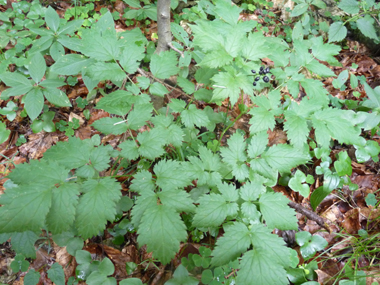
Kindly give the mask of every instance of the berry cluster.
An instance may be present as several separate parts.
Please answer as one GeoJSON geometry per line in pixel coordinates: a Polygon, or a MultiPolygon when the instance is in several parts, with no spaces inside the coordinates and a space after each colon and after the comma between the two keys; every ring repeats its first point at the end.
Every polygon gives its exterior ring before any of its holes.
{"type": "MultiPolygon", "coordinates": [[[[268,76],[266,74],[270,73],[270,68],[268,67],[265,68],[261,66],[259,72],[259,76],[255,77],[253,84],[253,86],[256,86],[257,84],[256,82],[260,80],[261,76],[263,76],[262,78],[265,83],[268,83],[270,80],[268,76]]],[[[255,74],[256,74],[256,72],[255,70],[251,70],[252,73],[255,74]]]]}

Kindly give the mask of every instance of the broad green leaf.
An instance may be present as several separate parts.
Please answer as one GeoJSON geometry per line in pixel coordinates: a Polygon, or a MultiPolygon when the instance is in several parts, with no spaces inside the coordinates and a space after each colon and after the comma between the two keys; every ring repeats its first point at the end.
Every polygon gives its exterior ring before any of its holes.
{"type": "Polygon", "coordinates": [[[43,36],[40,38],[34,41],[33,44],[32,48],[29,51],[29,55],[31,55],[35,53],[36,52],[42,52],[46,50],[52,45],[53,41],[53,37],[49,35],[50,36],[43,36]]]}
{"type": "Polygon", "coordinates": [[[355,0],[342,0],[337,6],[345,12],[349,14],[357,14],[359,11],[359,2],[355,0]]]}
{"type": "Polygon", "coordinates": [[[279,193],[265,193],[261,195],[259,200],[260,204],[260,210],[267,225],[270,229],[276,228],[284,230],[297,229],[297,219],[295,215],[295,211],[287,205],[289,201],[286,197],[279,193]]]}
{"type": "Polygon", "coordinates": [[[194,35],[193,44],[200,47],[204,51],[212,51],[220,48],[220,47],[224,42],[223,36],[221,34],[215,27],[211,21],[199,20],[195,22],[198,25],[189,25],[194,35]]]}
{"type": "Polygon", "coordinates": [[[49,230],[53,233],[61,233],[66,231],[70,229],[73,224],[75,218],[76,208],[78,201],[78,197],[80,193],[79,188],[77,184],[69,184],[67,183],[57,188],[53,188],[52,193],[52,207],[47,215],[46,220],[49,230]]]}
{"type": "Polygon", "coordinates": [[[76,54],[68,54],[58,59],[58,61],[54,63],[51,67],[51,71],[52,71],[59,74],[66,75],[75,75],[80,73],[83,68],[87,68],[95,62],[95,60],[94,59],[90,59],[82,55],[76,54]]]}
{"type": "MultiPolygon", "coordinates": [[[[17,72],[7,72],[0,74],[0,78],[7,86],[16,87],[21,86],[19,85],[24,86],[29,88],[33,86],[29,80],[24,76],[17,72]]],[[[27,92],[26,90],[25,94],[27,92]]]]}
{"type": "Polygon", "coordinates": [[[173,75],[177,74],[179,70],[177,66],[178,61],[176,53],[172,51],[164,51],[166,52],[162,52],[159,54],[153,54],[151,58],[150,67],[152,74],[156,77],[162,79],[166,79],[173,75]]]}
{"type": "Polygon", "coordinates": [[[72,106],[70,101],[65,93],[64,94],[61,90],[54,88],[45,88],[47,89],[43,90],[43,93],[48,101],[56,106],[61,107],[70,107],[72,106]]]}
{"type": "Polygon", "coordinates": [[[144,125],[146,125],[146,122],[150,120],[152,116],[152,113],[153,107],[151,103],[145,103],[147,104],[136,105],[134,106],[133,110],[129,112],[128,117],[127,123],[128,123],[127,127],[133,130],[137,130],[139,128],[144,125]]]}
{"type": "Polygon", "coordinates": [[[38,52],[32,56],[30,60],[28,69],[32,78],[35,81],[33,82],[39,83],[45,74],[46,69],[46,65],[44,57],[38,52]]]}
{"type": "Polygon", "coordinates": [[[117,40],[116,33],[105,31],[103,33],[98,31],[94,29],[83,31],[82,40],[81,52],[85,55],[94,59],[101,61],[107,61],[116,59],[119,55],[120,51],[119,44],[117,40]]]}
{"type": "Polygon", "coordinates": [[[51,29],[56,33],[58,30],[60,22],[60,20],[59,16],[55,10],[50,6],[49,6],[47,10],[45,12],[45,19],[47,26],[51,29]]]}
{"type": "Polygon", "coordinates": [[[128,4],[130,6],[134,8],[141,8],[140,2],[137,0],[124,0],[124,2],[128,4]]]}
{"type": "Polygon", "coordinates": [[[261,156],[272,168],[277,170],[280,172],[289,172],[292,168],[302,164],[308,163],[309,159],[309,155],[301,152],[300,150],[284,144],[279,144],[269,148],[269,150],[261,155],[261,156]]]}
{"type": "Polygon", "coordinates": [[[359,29],[365,36],[378,41],[379,39],[376,33],[376,31],[373,24],[369,21],[373,20],[372,18],[368,17],[369,18],[366,17],[362,18],[361,18],[356,22],[359,29]]]}
{"type": "Polygon", "coordinates": [[[82,186],[85,194],[79,198],[79,202],[77,207],[76,226],[80,235],[84,238],[89,238],[95,235],[98,235],[100,231],[104,230],[107,221],[113,222],[116,214],[115,206],[116,208],[116,203],[119,199],[121,195],[121,187],[116,181],[109,177],[107,177],[98,181],[94,180],[89,180],[83,183],[82,186]]]}
{"type": "Polygon", "coordinates": [[[340,89],[346,82],[348,79],[349,75],[348,70],[344,70],[339,74],[338,78],[333,80],[333,85],[336,89],[340,89]]]}
{"type": "Polygon", "coordinates": [[[329,36],[329,41],[327,42],[339,42],[343,40],[346,37],[347,33],[347,29],[344,25],[343,22],[337,21],[339,22],[335,22],[330,26],[328,34],[329,36]]]}
{"type": "Polygon", "coordinates": [[[32,121],[36,119],[42,111],[44,102],[44,97],[42,92],[41,89],[35,88],[33,88],[23,97],[22,102],[24,103],[24,107],[28,115],[32,121]]]}
{"type": "MultiPolygon", "coordinates": [[[[140,280],[142,279],[136,278],[127,278],[129,279],[125,279],[119,282],[121,283],[118,284],[123,285],[143,285],[142,281],[140,280]]],[[[167,281],[168,282],[171,280],[167,281]]]]}
{"type": "Polygon", "coordinates": [[[131,101],[132,93],[122,90],[118,90],[116,91],[106,95],[107,96],[100,99],[97,104],[95,108],[98,109],[102,109],[109,113],[114,114],[121,116],[123,116],[127,114],[131,109],[132,105],[131,101]]]}
{"type": "Polygon", "coordinates": [[[114,134],[116,135],[121,134],[127,131],[128,129],[128,125],[120,118],[115,117],[111,118],[110,117],[106,117],[95,121],[92,125],[94,128],[105,134],[114,134]]]}
{"type": "Polygon", "coordinates": [[[58,61],[57,60],[65,55],[65,50],[62,44],[58,42],[54,42],[51,47],[50,46],[49,52],[51,56],[54,60],[54,61],[58,61]]]}
{"type": "Polygon", "coordinates": [[[226,22],[231,25],[235,24],[238,22],[240,11],[241,13],[242,8],[241,8],[236,5],[234,5],[228,1],[219,1],[214,10],[217,15],[218,16],[226,22]]]}
{"type": "Polygon", "coordinates": [[[115,270],[115,268],[112,262],[109,258],[104,258],[99,265],[98,270],[98,271],[104,275],[108,276],[113,274],[115,270]]]}
{"type": "MultiPolygon", "coordinates": [[[[80,52],[82,45],[82,40],[78,38],[66,36],[64,35],[60,35],[57,40],[60,43],[65,47],[71,50],[78,52],[80,52]]],[[[73,54],[68,54],[71,55],[75,55],[73,54]]]]}
{"type": "Polygon", "coordinates": [[[18,85],[20,86],[10,88],[3,91],[2,91],[1,95],[1,99],[5,100],[9,99],[9,97],[13,96],[17,96],[22,95],[30,91],[33,87],[34,86],[18,85]]]}
{"type": "Polygon", "coordinates": [[[187,238],[186,226],[174,209],[161,205],[155,205],[146,210],[141,220],[141,224],[138,230],[138,238],[137,240],[140,245],[146,244],[148,252],[153,252],[153,256],[158,259],[164,264],[167,264],[175,255],[179,249],[180,242],[186,240],[187,238]]]}
{"type": "Polygon", "coordinates": [[[10,130],[8,130],[5,123],[1,122],[0,123],[0,144],[6,141],[8,138],[10,134],[10,130]]]}
{"type": "Polygon", "coordinates": [[[122,81],[126,78],[126,74],[125,73],[120,67],[117,63],[98,62],[94,64],[87,70],[86,74],[94,80],[99,81],[105,80],[118,81],[122,81]]]}
{"type": "Polygon", "coordinates": [[[239,257],[242,253],[246,252],[251,245],[251,240],[247,226],[242,223],[238,222],[234,222],[232,225],[224,227],[224,235],[217,239],[215,248],[212,253],[212,266],[218,266],[225,265],[239,257]]]}
{"type": "Polygon", "coordinates": [[[302,3],[297,5],[296,5],[292,11],[291,16],[292,17],[296,17],[301,15],[305,13],[309,7],[309,4],[307,3],[302,3]]]}
{"type": "Polygon", "coordinates": [[[45,88],[55,88],[60,87],[67,84],[67,83],[62,80],[64,79],[47,79],[43,81],[38,85],[45,88]]]}
{"type": "Polygon", "coordinates": [[[139,153],[138,151],[139,145],[133,140],[127,140],[120,144],[119,146],[122,150],[120,153],[121,156],[130,160],[134,160],[138,158],[139,157],[139,153]]]}
{"type": "Polygon", "coordinates": [[[57,262],[55,262],[47,272],[48,274],[49,279],[57,285],[65,285],[65,275],[62,266],[57,262]]]}
{"type": "Polygon", "coordinates": [[[375,87],[377,88],[373,89],[366,83],[364,83],[364,87],[367,95],[370,100],[368,100],[364,101],[363,106],[365,106],[372,109],[379,108],[380,108],[380,87],[375,87]]]}
{"type": "Polygon", "coordinates": [[[77,20],[71,20],[67,22],[67,23],[60,27],[57,34],[62,36],[63,35],[67,34],[71,35],[72,34],[79,29],[84,21],[84,20],[79,19],[77,20]]]}
{"type": "Polygon", "coordinates": [[[198,127],[204,126],[208,124],[210,122],[207,116],[204,111],[199,109],[193,104],[191,104],[187,110],[182,111],[181,115],[181,119],[185,126],[188,127],[192,127],[195,125],[198,127]]]}
{"type": "Polygon", "coordinates": [[[317,207],[323,200],[326,197],[337,187],[338,187],[340,180],[339,176],[335,174],[325,174],[324,178],[323,185],[314,190],[310,197],[310,203],[314,211],[315,211],[317,207]]]}

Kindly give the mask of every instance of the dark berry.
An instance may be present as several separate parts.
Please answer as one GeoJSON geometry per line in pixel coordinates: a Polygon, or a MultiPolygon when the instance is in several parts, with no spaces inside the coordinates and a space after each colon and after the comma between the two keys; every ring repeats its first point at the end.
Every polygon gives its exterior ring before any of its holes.
{"type": "Polygon", "coordinates": [[[256,81],[260,80],[260,77],[256,77],[255,80],[256,81]]]}
{"type": "Polygon", "coordinates": [[[251,71],[254,75],[256,72],[255,70],[251,70],[251,71]]]}
{"type": "Polygon", "coordinates": [[[253,86],[256,86],[257,85],[256,82],[253,82],[253,86]]]}
{"type": "Polygon", "coordinates": [[[265,74],[270,72],[270,68],[268,67],[264,70],[265,74]]]}
{"type": "Polygon", "coordinates": [[[264,72],[260,70],[259,73],[259,75],[263,75],[264,73],[264,72]]]}
{"type": "Polygon", "coordinates": [[[264,69],[264,67],[262,65],[260,68],[260,71],[263,71],[264,69]]]}
{"type": "Polygon", "coordinates": [[[268,83],[270,80],[268,76],[264,76],[263,79],[264,82],[268,83]]]}

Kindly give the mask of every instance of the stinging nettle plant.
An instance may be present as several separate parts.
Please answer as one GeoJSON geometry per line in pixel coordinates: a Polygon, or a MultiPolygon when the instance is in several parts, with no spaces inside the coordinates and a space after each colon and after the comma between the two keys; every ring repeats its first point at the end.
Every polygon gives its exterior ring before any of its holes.
{"type": "MultiPolygon", "coordinates": [[[[314,182],[299,170],[291,175],[291,169],[309,163],[314,157],[323,160],[317,174],[324,175],[323,185],[312,193],[311,202],[314,209],[330,192],[344,184],[350,185],[350,158],[342,153],[331,168],[330,147],[334,141],[355,146],[357,159],[363,161],[378,156],[380,148],[361,136],[361,131],[374,130],[380,121],[378,113],[379,90],[364,86],[371,99],[363,104],[373,112],[344,110],[334,107],[320,80],[307,77],[305,70],[319,78],[336,75],[319,61],[339,65],[334,56],[341,50],[338,46],[325,42],[321,36],[304,39],[304,29],[297,23],[292,35],[292,46],[277,37],[266,37],[258,30],[256,21],[238,22],[240,8],[224,0],[198,2],[197,12],[213,16],[212,22],[205,16],[189,25],[194,37],[192,41],[180,24],[171,24],[175,38],[183,44],[183,57],[172,50],[150,55],[149,69],[154,78],[162,80],[178,74],[177,83],[191,99],[219,104],[227,98],[233,107],[247,93],[255,106],[243,108],[241,115],[250,115],[249,139],[237,132],[229,137],[226,147],[219,144],[223,136],[233,123],[227,123],[226,115],[214,112],[210,106],[200,110],[191,102],[174,99],[163,109],[155,110],[147,93],[162,97],[169,92],[164,84],[140,75],[136,82],[127,82],[129,75],[139,72],[146,53],[147,41],[139,29],[117,33],[111,13],[106,13],[92,27],[81,29],[81,38],[74,36],[60,36],[60,19],[51,7],[46,10],[45,22],[55,34],[48,34],[44,46],[34,48],[27,65],[31,80],[18,73],[0,73],[0,79],[11,88],[3,92],[2,99],[25,94],[23,100],[27,113],[33,121],[42,112],[44,97],[57,106],[70,106],[70,102],[58,88],[63,81],[56,78],[43,80],[47,68],[42,53],[54,54],[53,46],[58,43],[78,53],[57,55],[48,72],[62,76],[81,75],[90,93],[102,80],[110,80],[121,89],[104,95],[95,106],[112,115],[95,121],[92,126],[103,134],[129,134],[128,138],[119,145],[120,151],[101,144],[99,135],[85,141],[73,137],[67,142],[60,142],[47,151],[41,160],[18,165],[7,178],[5,194],[0,196],[0,242],[11,238],[13,248],[26,256],[35,257],[34,243],[44,228],[60,246],[71,244],[70,254],[85,255],[80,251],[83,240],[101,234],[108,222],[114,222],[123,212],[131,210],[131,222],[137,230],[139,245],[146,245],[156,259],[166,265],[178,253],[181,243],[189,239],[185,215],[191,217],[191,227],[207,234],[223,228],[223,236],[219,237],[210,255],[212,268],[236,264],[238,284],[288,284],[288,273],[299,264],[295,251],[286,247],[284,241],[272,233],[273,229],[294,230],[298,228],[294,210],[288,206],[288,199],[272,190],[280,176],[292,175],[288,185],[305,197],[309,195],[304,183],[314,182]],[[133,175],[130,188],[137,196],[134,203],[126,196],[122,197],[120,185],[113,176],[103,176],[104,171],[112,166],[112,158],[123,159],[127,164],[138,159],[149,162],[147,168],[142,162],[133,175]],[[277,87],[273,88],[270,82],[259,80],[255,86],[251,70],[259,70],[262,58],[269,58],[275,63],[270,71],[275,76],[277,87]],[[289,142],[268,147],[268,130],[279,124],[283,123],[289,142]],[[206,144],[199,137],[200,127],[214,133],[216,125],[225,123],[224,130],[216,145],[206,144]],[[191,59],[199,66],[194,76],[200,88],[187,79],[191,59]],[[290,98],[297,98],[301,86],[307,95],[298,103],[290,98]],[[286,87],[290,95],[283,98],[280,90],[286,87]],[[150,131],[138,132],[144,125],[150,131]]],[[[110,265],[102,276],[106,279],[113,271],[110,265]]],[[[91,263],[86,255],[83,262],[91,263]]]]}

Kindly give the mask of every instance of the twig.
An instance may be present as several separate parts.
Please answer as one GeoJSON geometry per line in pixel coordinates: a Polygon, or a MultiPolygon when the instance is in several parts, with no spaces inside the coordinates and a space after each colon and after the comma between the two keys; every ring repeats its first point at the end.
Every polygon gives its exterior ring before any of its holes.
{"type": "Polygon", "coordinates": [[[289,202],[288,205],[289,206],[294,209],[299,213],[303,214],[304,215],[309,219],[316,222],[317,224],[331,233],[331,229],[328,226],[323,218],[319,216],[314,212],[310,210],[307,209],[299,204],[298,204],[294,202],[289,202]]]}
{"type": "Polygon", "coordinates": [[[172,86],[171,85],[164,82],[164,81],[157,78],[152,75],[151,73],[147,72],[140,68],[138,68],[137,71],[142,75],[145,77],[153,79],[153,80],[158,82],[164,85],[170,89],[171,89],[169,93],[175,90],[181,94],[183,96],[185,96],[189,98],[191,98],[193,97],[189,95],[184,92],[180,89],[172,86]]]}
{"type": "Polygon", "coordinates": [[[174,46],[171,42],[167,44],[169,45],[168,46],[172,49],[180,54],[183,59],[184,57],[184,53],[176,48],[174,46]]]}

